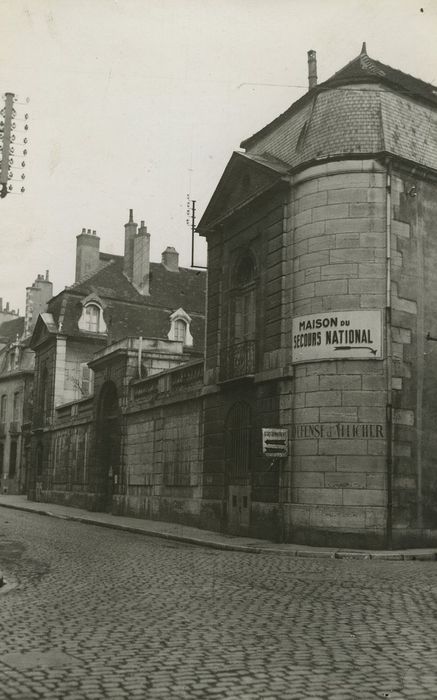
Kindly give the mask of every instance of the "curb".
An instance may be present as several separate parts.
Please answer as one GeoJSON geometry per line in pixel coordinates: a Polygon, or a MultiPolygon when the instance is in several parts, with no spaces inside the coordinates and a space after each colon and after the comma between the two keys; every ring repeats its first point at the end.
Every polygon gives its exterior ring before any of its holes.
{"type": "MultiPolygon", "coordinates": [[[[284,549],[274,548],[268,545],[264,546],[252,546],[213,541],[174,533],[167,533],[116,523],[109,523],[82,516],[55,514],[48,510],[29,508],[24,506],[1,503],[0,507],[46,516],[58,519],[70,521],[152,537],[225,551],[232,551],[256,554],[267,553],[302,558],[315,558],[347,560],[404,561],[437,561],[437,550],[433,551],[409,550],[405,552],[399,551],[363,551],[300,549],[284,549]]],[[[0,589],[4,584],[4,580],[0,571],[0,589]]]]}

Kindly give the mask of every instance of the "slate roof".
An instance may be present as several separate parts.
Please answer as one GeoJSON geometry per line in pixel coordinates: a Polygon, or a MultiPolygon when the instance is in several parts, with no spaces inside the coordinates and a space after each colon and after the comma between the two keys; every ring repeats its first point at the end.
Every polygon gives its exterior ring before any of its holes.
{"type": "Polygon", "coordinates": [[[437,106],[437,87],[411,75],[403,72],[368,56],[364,45],[363,49],[359,56],[354,59],[336,73],[323,84],[325,85],[340,83],[344,80],[358,80],[373,78],[377,80],[393,86],[396,91],[409,96],[415,99],[421,99],[437,106]]]}
{"type": "Polygon", "coordinates": [[[408,160],[418,161],[429,168],[437,169],[437,88],[432,85],[369,57],[364,48],[361,54],[327,80],[308,92],[281,115],[241,144],[251,155],[272,156],[288,164],[291,169],[311,161],[336,156],[388,152],[408,160]]]}
{"type": "Polygon", "coordinates": [[[191,331],[196,349],[203,346],[206,283],[205,271],[182,268],[175,272],[169,271],[160,263],[150,263],[150,294],[146,296],[139,293],[123,272],[123,256],[108,256],[108,263],[88,278],[65,289],[48,303],[48,310],[53,317],[52,325],[55,330],[60,326],[61,332],[73,337],[103,337],[78,329],[78,323],[82,310],[82,300],[91,295],[95,295],[101,302],[104,310],[103,317],[107,325],[108,339],[112,342],[127,336],[136,336],[166,338],[170,329],[169,315],[181,306],[192,318],[191,331]]]}
{"type": "Polygon", "coordinates": [[[24,331],[24,317],[21,316],[12,320],[3,322],[0,326],[0,339],[4,339],[7,341],[15,341],[17,334],[20,339],[24,331]]]}

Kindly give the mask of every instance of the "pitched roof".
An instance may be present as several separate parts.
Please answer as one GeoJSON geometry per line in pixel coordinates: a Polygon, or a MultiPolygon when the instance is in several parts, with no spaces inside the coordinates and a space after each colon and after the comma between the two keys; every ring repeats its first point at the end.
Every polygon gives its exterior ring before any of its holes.
{"type": "Polygon", "coordinates": [[[270,188],[289,170],[289,165],[271,154],[258,154],[234,152],[231,157],[209,202],[201,218],[196,230],[202,234],[210,227],[215,225],[225,216],[244,205],[270,188]]]}
{"type": "Polygon", "coordinates": [[[368,56],[364,44],[360,55],[354,59],[328,79],[323,85],[330,85],[344,81],[359,80],[357,81],[373,79],[389,84],[397,91],[415,99],[425,100],[437,106],[437,87],[411,75],[403,72],[368,56]]]}
{"type": "Polygon", "coordinates": [[[57,327],[61,324],[62,332],[70,336],[89,337],[97,335],[78,329],[78,321],[82,312],[82,301],[91,294],[99,299],[103,308],[103,315],[108,331],[108,338],[112,341],[128,336],[137,336],[166,338],[170,328],[169,315],[181,306],[192,318],[191,329],[196,347],[203,345],[203,335],[206,287],[206,272],[193,269],[180,268],[174,272],[169,270],[161,263],[150,263],[150,294],[146,296],[139,293],[123,272],[123,257],[110,256],[109,262],[88,278],[65,289],[50,301],[48,307],[57,327]]]}
{"type": "Polygon", "coordinates": [[[399,94],[425,103],[431,106],[437,106],[437,87],[369,57],[364,43],[360,54],[332,76],[306,93],[294,103],[285,111],[264,127],[241,143],[242,148],[250,149],[261,139],[274,130],[278,128],[293,115],[310,106],[317,96],[330,89],[348,84],[370,83],[377,83],[385,85],[393,89],[399,94]]]}
{"type": "Polygon", "coordinates": [[[21,316],[12,320],[3,322],[0,326],[0,338],[4,338],[6,340],[15,341],[17,334],[20,339],[24,331],[24,317],[21,316]]]}

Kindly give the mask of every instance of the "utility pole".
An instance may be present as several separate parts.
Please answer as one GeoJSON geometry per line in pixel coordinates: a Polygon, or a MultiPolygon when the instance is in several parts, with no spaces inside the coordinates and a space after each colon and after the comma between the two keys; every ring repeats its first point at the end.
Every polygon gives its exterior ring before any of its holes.
{"type": "MultiPolygon", "coordinates": [[[[0,113],[0,198],[3,199],[10,193],[17,194],[13,192],[14,186],[12,182],[19,182],[25,180],[25,175],[23,172],[20,177],[14,178],[14,175],[20,175],[15,171],[19,171],[27,165],[24,160],[19,160],[27,155],[27,135],[16,130],[16,111],[14,105],[16,98],[14,93],[7,92],[4,96],[4,106],[0,113]],[[16,141],[16,137],[19,133],[22,139],[21,143],[16,141]]],[[[25,113],[24,118],[17,117],[17,121],[25,121],[23,132],[27,132],[28,128],[27,120],[29,115],[25,113]]],[[[22,185],[20,192],[24,193],[25,189],[22,185]]]]}
{"type": "Polygon", "coordinates": [[[196,215],[196,200],[192,200],[189,194],[187,194],[187,205],[186,216],[187,214],[186,224],[191,227],[191,267],[194,267],[204,269],[208,269],[204,266],[194,265],[194,240],[196,223],[195,219],[196,215]]]}

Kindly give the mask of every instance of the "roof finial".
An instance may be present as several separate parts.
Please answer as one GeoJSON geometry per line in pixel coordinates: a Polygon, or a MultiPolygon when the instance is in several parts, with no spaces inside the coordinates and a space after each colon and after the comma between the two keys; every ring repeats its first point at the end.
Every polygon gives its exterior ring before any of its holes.
{"type": "Polygon", "coordinates": [[[366,42],[363,42],[361,51],[361,55],[367,55],[366,42]]]}

